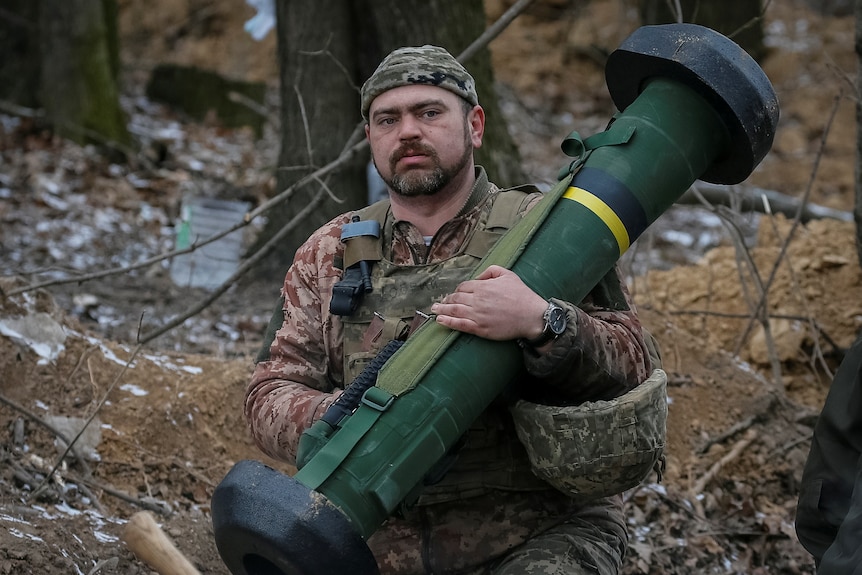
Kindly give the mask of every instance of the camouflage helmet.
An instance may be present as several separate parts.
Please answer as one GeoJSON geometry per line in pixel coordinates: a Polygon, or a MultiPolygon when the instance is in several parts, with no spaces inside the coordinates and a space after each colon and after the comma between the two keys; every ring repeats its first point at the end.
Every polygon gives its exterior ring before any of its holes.
{"type": "Polygon", "coordinates": [[[450,91],[461,97],[474,106],[478,104],[478,98],[473,77],[466,70],[449,52],[442,48],[430,45],[426,45],[419,47],[406,47],[395,50],[386,57],[363,85],[360,92],[362,117],[367,121],[370,107],[373,100],[384,92],[397,87],[419,84],[436,86],[450,91]]]}
{"type": "Polygon", "coordinates": [[[667,398],[666,391],[667,377],[664,371],[656,369],[648,379],[621,397],[608,401],[587,402],[577,406],[559,406],[545,405],[519,400],[511,408],[517,433],[528,454],[533,472],[559,490],[579,500],[586,500],[613,495],[636,486],[654,469],[660,474],[664,463],[663,453],[666,441],[667,398]]]}

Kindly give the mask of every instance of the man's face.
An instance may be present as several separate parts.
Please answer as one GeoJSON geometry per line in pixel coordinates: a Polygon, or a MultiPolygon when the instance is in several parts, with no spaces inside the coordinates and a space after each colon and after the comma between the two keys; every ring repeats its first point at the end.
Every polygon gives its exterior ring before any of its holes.
{"type": "Polygon", "coordinates": [[[466,113],[461,98],[447,90],[433,86],[418,85],[394,88],[378,96],[371,104],[366,134],[370,142],[374,163],[384,181],[393,192],[405,196],[433,195],[445,187],[461,171],[472,168],[473,149],[480,146],[484,127],[484,113],[478,106],[466,113]]]}

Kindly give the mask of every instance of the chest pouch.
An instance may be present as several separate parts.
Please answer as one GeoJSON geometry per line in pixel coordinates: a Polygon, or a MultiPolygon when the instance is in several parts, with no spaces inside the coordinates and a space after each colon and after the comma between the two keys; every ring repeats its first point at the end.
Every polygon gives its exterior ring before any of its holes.
{"type": "Polygon", "coordinates": [[[380,223],[375,220],[364,220],[360,221],[359,216],[354,216],[351,222],[343,226],[340,241],[345,244],[343,261],[344,271],[343,279],[336,283],[333,288],[333,294],[330,306],[330,314],[342,316],[349,316],[357,309],[365,293],[373,291],[370,272],[373,264],[382,258],[380,243],[380,223]]]}

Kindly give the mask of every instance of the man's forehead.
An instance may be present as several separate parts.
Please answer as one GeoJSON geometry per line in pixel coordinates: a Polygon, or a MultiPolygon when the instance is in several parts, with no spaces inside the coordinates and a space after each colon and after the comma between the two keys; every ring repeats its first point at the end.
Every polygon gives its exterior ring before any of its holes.
{"type": "Polygon", "coordinates": [[[383,110],[406,109],[425,104],[437,103],[452,107],[458,104],[459,97],[448,90],[436,86],[422,85],[409,85],[394,88],[386,91],[378,96],[372,101],[370,111],[372,115],[377,111],[383,110]]]}

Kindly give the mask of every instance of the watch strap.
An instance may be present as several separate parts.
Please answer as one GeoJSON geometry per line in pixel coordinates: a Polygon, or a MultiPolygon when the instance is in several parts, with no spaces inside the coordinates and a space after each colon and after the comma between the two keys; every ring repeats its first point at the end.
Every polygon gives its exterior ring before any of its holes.
{"type": "Polygon", "coordinates": [[[542,346],[552,340],[559,336],[551,330],[550,319],[550,315],[553,309],[562,307],[552,301],[548,300],[548,306],[543,314],[544,324],[543,330],[540,335],[533,339],[519,338],[517,341],[518,345],[524,349],[535,353],[535,349],[542,346]]]}

